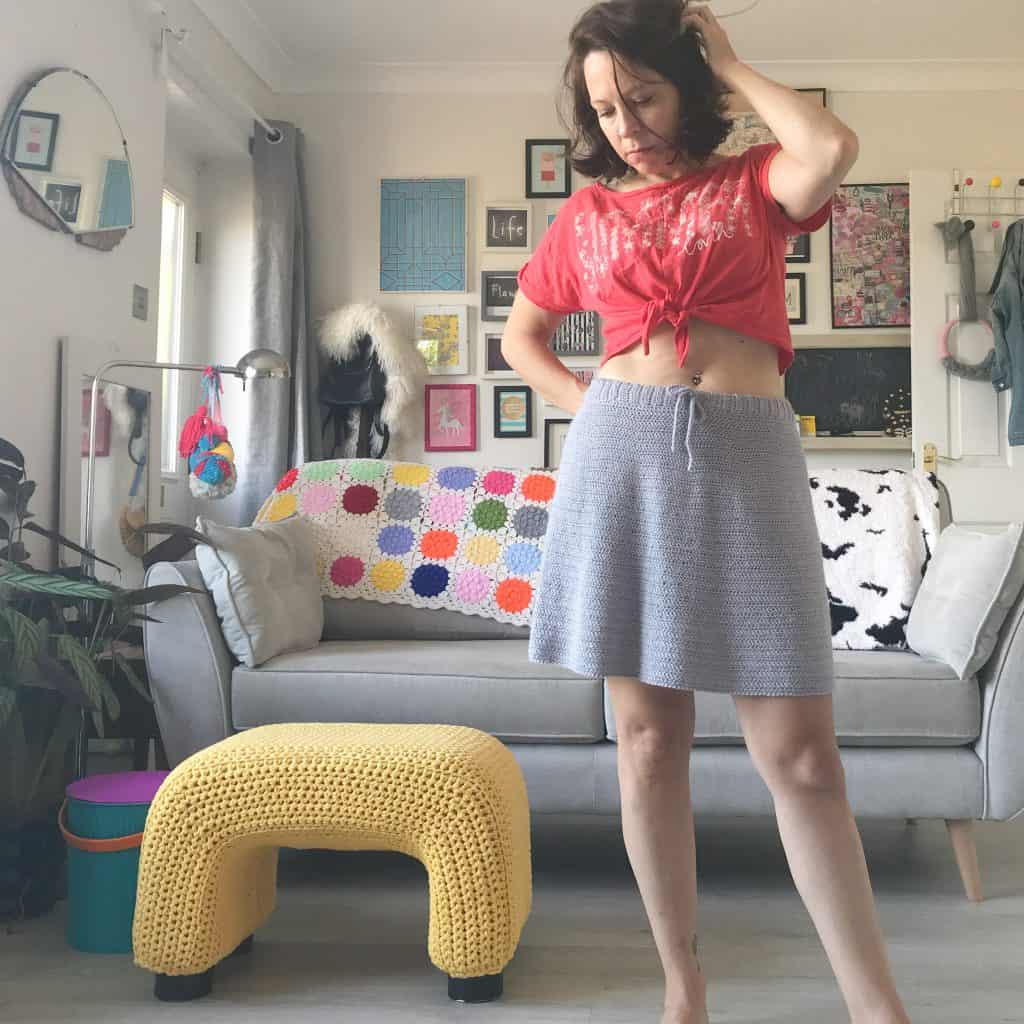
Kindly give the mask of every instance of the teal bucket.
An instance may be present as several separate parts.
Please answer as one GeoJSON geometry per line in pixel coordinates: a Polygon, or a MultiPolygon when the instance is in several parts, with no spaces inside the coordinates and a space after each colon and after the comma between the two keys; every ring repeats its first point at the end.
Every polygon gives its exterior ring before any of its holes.
{"type": "Polygon", "coordinates": [[[111,773],[79,779],[67,787],[65,803],[60,812],[61,831],[68,846],[68,914],[66,935],[69,945],[77,951],[95,953],[130,953],[140,850],[146,817],[154,795],[168,771],[111,773]]]}

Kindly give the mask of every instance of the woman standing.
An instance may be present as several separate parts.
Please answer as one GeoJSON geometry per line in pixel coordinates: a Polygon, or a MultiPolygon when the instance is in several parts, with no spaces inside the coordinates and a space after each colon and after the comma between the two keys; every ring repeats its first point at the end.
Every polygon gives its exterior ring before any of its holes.
{"type": "Polygon", "coordinates": [[[611,0],[584,11],[572,30],[564,80],[571,103],[572,165],[595,182],[569,197],[519,276],[519,289],[503,336],[502,353],[528,384],[575,415],[563,447],[531,629],[529,658],[606,679],[615,718],[624,840],[665,973],[664,1024],[706,1024],[706,985],[697,956],[695,847],[689,785],[695,689],[731,694],[751,758],[772,796],[792,877],[820,935],[854,1024],[908,1023],[890,971],[856,824],[848,804],[832,714],[834,681],[829,605],[803,450],[782,377],[793,358],[784,293],[786,236],[819,229],[828,219],[833,194],[857,158],[858,137],[831,113],[740,62],[712,11],[678,0],[611,0]],[[600,312],[607,344],[599,370],[585,390],[550,350],[550,340],[564,316],[584,308],[600,312]],[[715,153],[730,131],[725,113],[727,89],[747,99],[779,140],[727,158],[715,153]]]}

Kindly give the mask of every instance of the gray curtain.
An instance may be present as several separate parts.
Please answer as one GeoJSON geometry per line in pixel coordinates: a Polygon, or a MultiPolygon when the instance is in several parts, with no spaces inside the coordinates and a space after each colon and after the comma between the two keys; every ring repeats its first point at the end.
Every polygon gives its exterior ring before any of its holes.
{"type": "Polygon", "coordinates": [[[310,335],[305,226],[305,192],[302,171],[302,133],[290,122],[269,121],[283,136],[279,142],[269,142],[265,129],[257,123],[254,127],[253,157],[254,195],[253,348],[266,347],[286,355],[291,365],[291,380],[257,380],[248,383],[249,397],[245,404],[247,429],[242,432],[242,451],[235,451],[238,480],[234,496],[238,522],[247,526],[288,467],[323,458],[318,393],[321,361],[316,340],[310,335]]]}

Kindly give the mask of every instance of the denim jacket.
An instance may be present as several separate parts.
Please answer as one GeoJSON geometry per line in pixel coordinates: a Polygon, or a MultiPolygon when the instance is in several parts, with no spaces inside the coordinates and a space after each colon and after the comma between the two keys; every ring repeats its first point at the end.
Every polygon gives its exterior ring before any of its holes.
{"type": "Polygon", "coordinates": [[[992,369],[992,383],[996,392],[1013,388],[1008,430],[1008,441],[1011,446],[1024,444],[1024,220],[1017,220],[1008,227],[1000,259],[988,294],[992,296],[991,305],[991,316],[994,338],[995,357],[992,369]]]}

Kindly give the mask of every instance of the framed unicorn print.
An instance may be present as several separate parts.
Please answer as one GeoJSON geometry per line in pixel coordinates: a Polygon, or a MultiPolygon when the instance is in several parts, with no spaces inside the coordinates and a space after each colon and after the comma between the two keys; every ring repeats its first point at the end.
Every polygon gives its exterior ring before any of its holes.
{"type": "Polygon", "coordinates": [[[473,451],[477,449],[476,438],[476,384],[425,384],[425,414],[424,447],[426,451],[473,451]]]}

